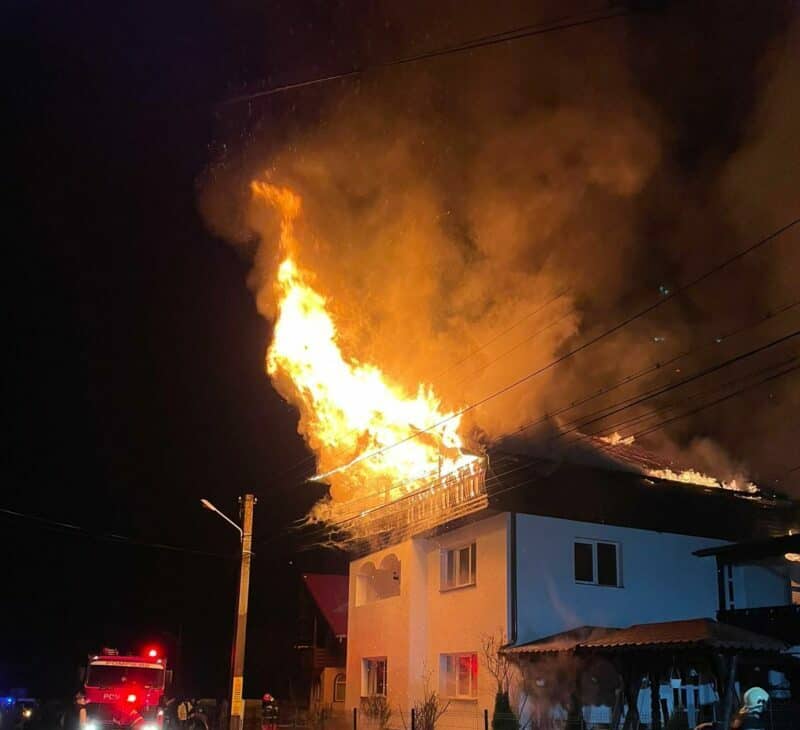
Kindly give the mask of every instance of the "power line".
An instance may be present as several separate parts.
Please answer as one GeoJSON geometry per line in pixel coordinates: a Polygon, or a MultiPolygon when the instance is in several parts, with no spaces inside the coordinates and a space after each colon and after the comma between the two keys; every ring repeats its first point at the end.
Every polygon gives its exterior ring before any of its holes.
{"type": "Polygon", "coordinates": [[[622,401],[610,406],[611,410],[601,415],[589,414],[595,416],[588,420],[564,430],[557,435],[553,439],[561,438],[594,423],[601,421],[610,416],[676,389],[696,380],[718,371],[724,368],[784,343],[800,334],[800,330],[796,330],[747,352],[739,354],[721,362],[703,369],[696,373],[680,380],[631,398],[622,401]]]}
{"type": "MultiPolygon", "coordinates": [[[[567,294],[571,290],[567,289],[563,289],[545,302],[526,314],[509,326],[493,336],[478,347],[474,349],[467,355],[437,373],[431,380],[435,382],[444,375],[471,359],[486,348],[533,316],[539,313],[545,309],[550,305],[567,294]]],[[[529,337],[529,340],[541,333],[544,330],[540,330],[529,337]]],[[[493,363],[492,361],[483,365],[484,368],[493,363]]],[[[526,340],[519,344],[524,344],[526,340]]]]}
{"type": "Polygon", "coordinates": [[[448,46],[421,53],[370,64],[346,71],[336,72],[299,81],[272,87],[260,91],[233,97],[221,103],[227,106],[264,97],[268,97],[288,91],[313,86],[363,75],[370,71],[383,69],[420,62],[438,57],[454,54],[549,33],[588,25],[629,15],[629,11],[617,10],[611,12],[582,16],[570,16],[544,24],[540,23],[522,26],[499,33],[478,37],[456,45],[448,46]]]}
{"type": "Polygon", "coordinates": [[[760,325],[800,305],[800,299],[768,313],[759,319],[715,337],[712,341],[684,351],[664,361],[658,361],[647,367],[625,376],[616,382],[597,391],[570,402],[569,404],[547,413],[519,428],[519,432],[543,423],[622,387],[629,385],[650,374],[664,369],[688,356],[693,355],[713,347],[752,328],[760,325]]]}
{"type": "Polygon", "coordinates": [[[673,410],[689,402],[695,402],[700,398],[719,391],[723,391],[733,386],[769,372],[786,366],[798,360],[797,355],[787,359],[759,368],[746,374],[729,380],[722,384],[701,390],[665,405],[657,407],[643,414],[635,415],[605,426],[592,432],[581,432],[579,436],[567,443],[573,444],[585,439],[597,436],[601,433],[611,431],[617,431],[621,428],[657,417],[663,416],[666,411],[673,410]]]}
{"type": "MultiPolygon", "coordinates": [[[[565,296],[570,291],[569,287],[561,290],[546,301],[521,317],[512,324],[496,334],[474,349],[467,355],[438,372],[431,380],[434,383],[446,374],[469,360],[495,342],[516,328],[524,322],[542,311],[559,299],[565,296]]],[[[475,373],[479,372],[548,329],[564,319],[568,315],[564,315],[548,325],[535,332],[519,343],[496,358],[478,368],[475,373]]],[[[315,456],[310,454],[277,474],[272,478],[277,479],[315,460],[315,456]]]]}
{"type": "Polygon", "coordinates": [[[457,381],[456,385],[460,384],[474,377],[480,373],[540,335],[573,315],[573,311],[567,311],[548,324],[540,328],[524,339],[504,351],[488,362],[481,365],[474,371],[457,381]]]}
{"type": "MultiPolygon", "coordinates": [[[[796,365],[779,373],[769,376],[758,382],[744,387],[742,389],[699,407],[690,412],[670,420],[675,420],[711,407],[740,394],[745,391],[789,374],[800,369],[800,365],[796,365]]],[[[360,513],[340,520],[319,525],[314,533],[305,535],[307,539],[317,539],[326,534],[330,534],[352,521],[361,518],[365,513],[360,513]]],[[[485,486],[487,490],[509,476],[524,469],[528,469],[532,466],[528,460],[521,464],[496,474],[489,466],[491,473],[485,480],[485,486]]],[[[529,479],[493,492],[489,495],[487,491],[487,496],[495,498],[505,493],[525,487],[544,478],[540,474],[529,479]]],[[[392,505],[404,500],[413,498],[419,495],[420,489],[392,501],[392,505]]],[[[373,512],[382,509],[385,505],[379,505],[369,511],[373,512]]],[[[800,465],[788,470],[787,474],[800,469],[800,465]]],[[[719,488],[725,490],[724,485],[719,481],[719,488]]],[[[655,430],[663,425],[663,423],[656,426],[650,430],[655,430]]],[[[641,476],[648,476],[645,471],[641,476]]]]}
{"type": "Polygon", "coordinates": [[[69,531],[74,534],[99,540],[155,549],[212,557],[228,559],[236,557],[234,554],[228,555],[172,545],[143,541],[121,535],[94,533],[87,530],[79,525],[57,521],[36,515],[20,512],[0,507],[0,513],[14,518],[23,519],[36,523],[43,529],[49,529],[62,532],[69,531]]]}
{"type": "Polygon", "coordinates": [[[800,217],[795,219],[707,270],[702,274],[664,295],[658,300],[622,320],[608,329],[555,358],[546,364],[492,393],[470,404],[428,427],[416,431],[411,435],[373,451],[359,456],[348,463],[319,475],[320,479],[340,472],[360,462],[380,455],[389,450],[442,426],[448,422],[512,390],[558,365],[655,310],[676,297],[708,279],[742,258],[777,238],[800,222],[800,217]]]}
{"type": "MultiPolygon", "coordinates": [[[[581,423],[574,421],[577,425],[551,438],[554,441],[629,408],[641,404],[666,393],[779,345],[799,335],[800,329],[758,347],[731,357],[685,378],[680,381],[649,390],[605,407],[603,415],[581,423]]],[[[391,491],[402,490],[410,485],[417,484],[419,480],[411,478],[402,482],[393,484],[362,494],[347,503],[350,508],[360,503],[371,502],[374,498],[391,491]]],[[[794,361],[795,357],[767,367],[758,369],[750,374],[733,379],[724,386],[717,386],[695,393],[692,398],[718,391],[721,387],[728,387],[744,379],[762,374],[770,369],[782,366],[794,361]]],[[[412,497],[438,480],[435,476],[423,481],[413,490],[396,499],[392,503],[412,497]]],[[[601,428],[597,433],[582,434],[567,443],[571,445],[615,426],[601,428]]],[[[525,429],[524,426],[512,433],[518,433],[525,429]]],[[[369,507],[368,512],[379,507],[369,507]]]]}
{"type": "Polygon", "coordinates": [[[681,419],[695,414],[726,401],[749,390],[772,381],[776,380],[800,369],[800,365],[795,365],[790,368],[786,369],[781,372],[771,375],[754,384],[749,385],[742,388],[708,403],[702,405],[683,414],[666,419],[659,423],[643,431],[634,434],[635,438],[639,438],[662,428],[668,424],[681,419]]]}
{"type": "MultiPolygon", "coordinates": [[[[661,371],[686,357],[700,353],[767,322],[795,308],[800,304],[800,300],[795,300],[769,311],[760,318],[716,336],[710,342],[683,351],[664,361],[656,361],[651,365],[628,375],[608,386],[573,401],[568,405],[547,413],[515,430],[512,434],[520,433],[620,388],[629,385],[654,372],[661,371]]],[[[536,308],[476,348],[468,355],[438,373],[435,380],[465,362],[503,336],[568,293],[570,289],[564,289],[536,308]]],[[[563,319],[563,316],[535,333],[484,365],[474,373],[488,367],[520,346],[563,319]]],[[[282,471],[274,478],[279,478],[302,466],[314,461],[316,457],[312,454],[282,471]]],[[[606,409],[600,409],[591,415],[599,413],[606,409]]],[[[568,424],[577,423],[579,419],[568,424]]],[[[293,484],[286,486],[297,486],[293,484]]]]}

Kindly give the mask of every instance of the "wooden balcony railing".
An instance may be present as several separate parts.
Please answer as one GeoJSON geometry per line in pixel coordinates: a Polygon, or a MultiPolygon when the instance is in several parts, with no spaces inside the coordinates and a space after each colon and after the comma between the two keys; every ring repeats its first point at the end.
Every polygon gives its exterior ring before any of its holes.
{"type": "Polygon", "coordinates": [[[719,621],[752,631],[780,639],[792,645],[800,645],[800,605],[795,604],[777,606],[722,610],[718,611],[717,616],[719,621]]]}

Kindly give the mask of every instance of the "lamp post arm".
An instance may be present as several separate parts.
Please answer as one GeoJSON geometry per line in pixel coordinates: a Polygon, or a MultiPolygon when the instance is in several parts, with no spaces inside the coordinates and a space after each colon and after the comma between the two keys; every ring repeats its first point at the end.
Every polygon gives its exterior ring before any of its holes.
{"type": "Polygon", "coordinates": [[[201,502],[203,506],[207,509],[216,513],[236,529],[239,533],[241,538],[243,538],[243,529],[236,523],[211,503],[208,500],[202,499],[201,502]]]}

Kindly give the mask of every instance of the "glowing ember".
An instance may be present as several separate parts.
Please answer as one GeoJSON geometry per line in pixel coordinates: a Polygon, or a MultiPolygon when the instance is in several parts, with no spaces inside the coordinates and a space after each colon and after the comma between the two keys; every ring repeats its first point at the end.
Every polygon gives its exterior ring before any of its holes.
{"type": "MultiPolygon", "coordinates": [[[[689,484],[724,489],[751,494],[756,494],[760,492],[759,488],[753,483],[745,479],[734,477],[727,481],[719,479],[695,469],[673,469],[665,466],[664,468],[642,468],[643,473],[650,477],[689,484]]],[[[624,437],[616,431],[607,436],[598,437],[598,441],[613,446],[631,446],[636,442],[633,435],[624,437]]]]}
{"type": "Polygon", "coordinates": [[[432,431],[408,438],[450,417],[430,387],[420,385],[416,394],[408,394],[374,365],[345,356],[339,347],[336,325],[327,309],[326,298],[311,286],[312,275],[298,266],[294,223],[301,211],[301,199],[290,190],[255,180],[250,187],[255,197],[275,207],[281,218],[281,260],[275,284],[278,312],[272,341],[267,354],[267,370],[281,394],[297,406],[301,416],[299,428],[318,457],[318,470],[330,478],[334,501],[379,495],[385,500],[395,498],[415,487],[415,481],[434,474],[446,475],[473,462],[477,457],[464,453],[458,430],[460,418],[453,418],[432,431]]]}
{"type": "Polygon", "coordinates": [[[621,444],[626,445],[630,445],[634,443],[635,439],[633,435],[624,438],[617,432],[615,432],[609,436],[599,437],[601,441],[610,445],[617,445],[621,444]]]}
{"type": "Polygon", "coordinates": [[[747,481],[740,482],[735,479],[725,482],[693,469],[689,469],[677,472],[668,468],[667,469],[651,470],[646,471],[648,475],[656,478],[704,486],[727,489],[734,491],[745,492],[753,494],[760,491],[756,485],[751,482],[747,481]]]}

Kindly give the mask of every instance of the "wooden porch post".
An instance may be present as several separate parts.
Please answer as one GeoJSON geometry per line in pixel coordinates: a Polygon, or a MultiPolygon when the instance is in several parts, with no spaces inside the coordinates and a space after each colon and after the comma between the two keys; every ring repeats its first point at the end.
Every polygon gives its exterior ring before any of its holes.
{"type": "Polygon", "coordinates": [[[650,686],[651,710],[651,730],[661,730],[662,726],[661,719],[660,686],[660,672],[656,669],[651,668],[648,675],[650,686]]]}
{"type": "Polygon", "coordinates": [[[726,676],[723,701],[722,706],[722,727],[727,729],[730,725],[733,707],[733,699],[734,695],[738,655],[734,654],[727,661],[721,656],[722,666],[726,668],[726,676]]]}
{"type": "Polygon", "coordinates": [[[623,726],[623,730],[638,730],[640,722],[638,707],[638,698],[642,682],[642,673],[639,665],[634,658],[627,670],[623,688],[627,705],[627,712],[623,726]]]}
{"type": "Polygon", "coordinates": [[[620,672],[618,676],[619,686],[615,692],[615,700],[611,717],[610,730],[619,730],[619,727],[625,702],[625,680],[623,675],[620,672]]]}

